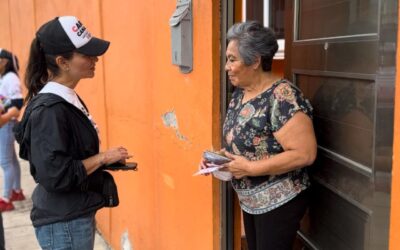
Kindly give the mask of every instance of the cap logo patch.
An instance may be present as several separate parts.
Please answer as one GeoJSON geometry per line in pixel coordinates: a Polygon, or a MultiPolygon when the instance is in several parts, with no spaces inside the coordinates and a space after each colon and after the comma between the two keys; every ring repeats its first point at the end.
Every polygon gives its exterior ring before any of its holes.
{"type": "Polygon", "coordinates": [[[79,20],[73,27],[72,25],[72,31],[76,33],[76,35],[83,38],[87,38],[89,39],[91,38],[91,34],[87,31],[86,27],[84,26],[83,25],[79,20]]]}
{"type": "Polygon", "coordinates": [[[75,17],[71,16],[62,16],[64,17],[59,17],[58,21],[59,21],[62,27],[72,43],[73,43],[76,48],[80,48],[86,44],[90,41],[92,36],[85,26],[75,17]]]}

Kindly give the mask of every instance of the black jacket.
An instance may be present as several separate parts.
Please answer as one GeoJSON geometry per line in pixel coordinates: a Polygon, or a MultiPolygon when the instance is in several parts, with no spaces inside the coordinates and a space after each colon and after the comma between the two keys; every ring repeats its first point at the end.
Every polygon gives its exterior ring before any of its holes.
{"type": "Polygon", "coordinates": [[[103,197],[99,193],[88,191],[87,186],[88,181],[96,176],[96,172],[88,176],[83,165],[82,160],[99,153],[99,141],[97,133],[89,120],[80,110],[57,95],[46,93],[35,96],[29,103],[20,122],[14,129],[16,139],[20,146],[20,157],[29,161],[31,175],[38,184],[32,194],[33,206],[31,213],[31,219],[34,226],[44,225],[73,219],[93,213],[104,205],[103,197]]]}

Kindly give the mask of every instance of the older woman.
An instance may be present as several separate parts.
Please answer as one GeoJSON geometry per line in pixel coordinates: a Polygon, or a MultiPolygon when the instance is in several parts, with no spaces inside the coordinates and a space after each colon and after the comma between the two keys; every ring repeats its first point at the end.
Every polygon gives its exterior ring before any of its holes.
{"type": "Polygon", "coordinates": [[[227,38],[229,42],[226,53],[227,59],[225,68],[232,84],[236,87],[229,105],[223,129],[225,153],[232,161],[224,165],[226,170],[233,174],[232,185],[237,193],[243,213],[245,231],[249,249],[253,250],[278,249],[276,250],[292,249],[293,242],[301,219],[305,212],[308,199],[306,191],[309,186],[309,180],[304,167],[312,164],[316,156],[316,142],[312,122],[312,108],[299,89],[287,80],[276,78],[271,72],[271,66],[274,55],[279,47],[273,32],[254,21],[235,24],[228,32],[227,38]]]}

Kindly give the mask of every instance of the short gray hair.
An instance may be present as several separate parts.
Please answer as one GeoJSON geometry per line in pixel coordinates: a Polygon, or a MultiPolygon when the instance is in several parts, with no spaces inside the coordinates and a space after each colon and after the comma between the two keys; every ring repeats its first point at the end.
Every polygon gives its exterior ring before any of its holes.
{"type": "Polygon", "coordinates": [[[266,28],[257,21],[247,21],[245,22],[237,23],[232,26],[228,31],[227,36],[227,40],[230,41],[235,40],[238,44],[238,48],[240,55],[243,59],[245,65],[249,65],[253,64],[258,56],[262,57],[261,58],[261,64],[263,71],[271,71],[272,60],[275,54],[278,49],[278,44],[274,32],[270,28],[266,28]]]}

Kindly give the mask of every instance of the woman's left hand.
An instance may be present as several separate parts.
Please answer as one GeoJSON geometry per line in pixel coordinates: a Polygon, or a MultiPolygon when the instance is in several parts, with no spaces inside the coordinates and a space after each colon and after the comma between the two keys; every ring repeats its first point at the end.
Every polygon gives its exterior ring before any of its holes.
{"type": "Polygon", "coordinates": [[[223,165],[225,167],[224,168],[220,170],[231,172],[234,177],[234,178],[238,179],[242,178],[246,176],[251,176],[251,161],[247,160],[245,157],[232,154],[226,151],[224,151],[225,156],[233,160],[223,165]]]}

